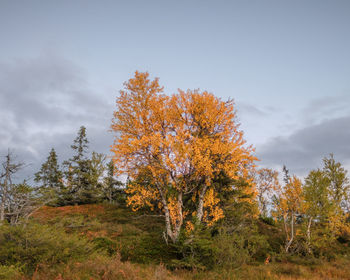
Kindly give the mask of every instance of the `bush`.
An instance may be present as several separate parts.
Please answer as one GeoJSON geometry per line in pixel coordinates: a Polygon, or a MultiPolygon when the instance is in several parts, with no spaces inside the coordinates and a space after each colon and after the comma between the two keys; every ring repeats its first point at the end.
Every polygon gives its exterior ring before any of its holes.
{"type": "Polygon", "coordinates": [[[80,260],[88,256],[94,250],[94,245],[92,244],[86,239],[73,234],[69,235],[61,228],[52,227],[31,222],[31,223],[14,226],[5,225],[0,227],[0,264],[8,266],[13,265],[21,265],[24,272],[33,272],[37,264],[42,263],[53,265],[61,263],[65,263],[69,260],[80,260]]]}
{"type": "Polygon", "coordinates": [[[269,245],[265,237],[257,232],[257,230],[253,224],[248,227],[242,227],[241,229],[231,232],[224,228],[220,230],[220,234],[216,236],[215,241],[215,251],[214,249],[215,264],[220,267],[229,268],[227,269],[238,267],[242,265],[254,262],[258,260],[263,261],[269,253],[270,249],[269,245]]]}
{"type": "Polygon", "coordinates": [[[174,245],[174,249],[178,251],[178,259],[173,259],[171,262],[171,268],[182,269],[191,269],[200,270],[209,269],[213,268],[215,259],[213,258],[215,249],[214,240],[209,230],[199,227],[198,227],[190,235],[187,233],[182,233],[179,240],[177,244],[174,245]]]}
{"type": "Polygon", "coordinates": [[[95,248],[98,250],[105,250],[110,256],[114,255],[117,251],[117,246],[116,242],[106,237],[98,237],[92,240],[94,241],[91,241],[95,244],[95,248]]]}
{"type": "Polygon", "coordinates": [[[18,268],[14,266],[6,266],[0,265],[0,279],[20,279],[21,275],[22,276],[18,268]]]}

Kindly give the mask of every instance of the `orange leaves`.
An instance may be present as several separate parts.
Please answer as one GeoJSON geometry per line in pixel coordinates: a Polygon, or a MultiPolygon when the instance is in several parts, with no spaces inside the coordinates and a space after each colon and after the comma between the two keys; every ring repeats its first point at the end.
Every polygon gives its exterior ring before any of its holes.
{"type": "Polygon", "coordinates": [[[187,235],[191,234],[195,228],[193,223],[189,221],[187,221],[185,226],[185,230],[187,235]]]}
{"type": "Polygon", "coordinates": [[[130,79],[125,85],[125,89],[117,99],[117,110],[114,114],[112,129],[120,134],[115,140],[112,150],[115,154],[114,159],[119,168],[131,175],[137,175],[133,172],[135,166],[143,165],[156,167],[157,171],[151,169],[152,174],[156,176],[170,171],[175,172],[175,176],[184,176],[189,174],[199,177],[211,177],[216,173],[223,170],[232,176],[244,173],[245,167],[251,165],[255,158],[251,155],[252,147],[244,147],[243,132],[238,130],[239,126],[235,119],[235,114],[232,101],[224,102],[209,92],[189,91],[185,92],[180,90],[178,94],[174,94],[170,97],[160,94],[163,89],[159,85],[157,79],[150,81],[147,73],[135,72],[135,78],[130,79]]]}
{"type": "Polygon", "coordinates": [[[295,176],[293,176],[290,180],[290,181],[285,187],[284,198],[287,202],[285,203],[290,210],[297,213],[302,213],[303,211],[303,192],[302,183],[300,179],[299,179],[295,176]]]}
{"type": "Polygon", "coordinates": [[[301,180],[294,175],[289,181],[282,190],[281,185],[276,191],[278,195],[278,200],[276,205],[277,213],[283,215],[289,213],[303,213],[305,207],[303,193],[303,188],[301,180]]]}
{"type": "Polygon", "coordinates": [[[184,214],[180,213],[179,202],[176,198],[172,197],[169,197],[168,200],[168,206],[170,213],[170,217],[172,225],[176,225],[180,219],[181,218],[180,216],[184,214]]]}
{"type": "Polygon", "coordinates": [[[139,210],[141,208],[146,205],[150,207],[153,211],[154,207],[153,201],[157,199],[157,194],[156,190],[149,188],[147,188],[134,182],[130,184],[126,190],[126,193],[130,195],[128,196],[127,201],[127,205],[132,207],[132,210],[135,211],[139,210]]]}
{"type": "Polygon", "coordinates": [[[115,155],[114,160],[116,164],[122,171],[133,174],[135,165],[152,160],[151,156],[160,153],[162,141],[161,133],[163,122],[164,109],[163,103],[166,98],[160,94],[163,90],[158,83],[158,78],[151,81],[148,78],[148,73],[142,73],[136,72],[135,77],[129,80],[125,85],[125,91],[120,91],[120,95],[117,99],[117,109],[114,113],[114,118],[111,126],[112,130],[120,134],[120,137],[116,138],[114,144],[111,148],[115,155]]]}
{"type": "Polygon", "coordinates": [[[224,217],[224,215],[223,210],[217,204],[221,201],[220,200],[216,195],[214,189],[210,188],[206,193],[204,200],[204,206],[206,210],[205,209],[203,220],[209,225],[207,226],[211,226],[217,221],[224,217]]]}
{"type": "Polygon", "coordinates": [[[236,176],[240,171],[243,161],[250,165],[255,158],[250,155],[252,151],[251,147],[244,147],[243,132],[238,130],[239,126],[235,119],[235,114],[232,101],[224,102],[210,93],[206,92],[201,93],[197,90],[184,92],[180,90],[178,94],[171,97],[171,105],[169,109],[169,113],[173,123],[172,132],[173,130],[172,141],[177,148],[177,161],[190,162],[195,167],[195,172],[198,177],[212,177],[216,173],[223,170],[227,173],[236,176]]]}
{"type": "MultiPolygon", "coordinates": [[[[128,204],[136,210],[145,205],[160,204],[164,211],[169,211],[169,221],[172,225],[181,226],[189,207],[183,204],[181,197],[185,194],[190,194],[195,199],[194,203],[200,208],[205,204],[206,213],[205,220],[210,224],[223,217],[222,210],[216,207],[219,198],[213,198],[214,190],[211,184],[214,177],[220,173],[224,173],[234,180],[240,177],[248,177],[248,173],[256,159],[252,154],[252,147],[246,146],[243,137],[243,133],[239,128],[233,101],[223,101],[209,92],[196,90],[180,91],[170,96],[162,94],[163,88],[159,86],[158,79],[150,80],[149,74],[136,72],[134,77],[127,82],[116,101],[117,109],[114,113],[111,129],[118,134],[111,149],[114,154],[114,162],[120,172],[126,173],[134,180],[147,174],[148,185],[130,185],[128,204]],[[203,195],[195,195],[203,190],[203,195]]],[[[203,213],[201,209],[197,209],[197,213],[203,213]]]]}

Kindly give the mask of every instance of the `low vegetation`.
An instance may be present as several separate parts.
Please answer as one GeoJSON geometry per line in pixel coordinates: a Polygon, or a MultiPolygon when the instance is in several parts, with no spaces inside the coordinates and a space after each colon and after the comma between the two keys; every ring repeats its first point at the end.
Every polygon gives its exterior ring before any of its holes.
{"type": "Polygon", "coordinates": [[[211,242],[212,236],[198,235],[194,244],[168,245],[159,237],[163,230],[163,221],[146,213],[135,213],[124,205],[95,204],[90,205],[55,207],[45,207],[36,212],[27,223],[15,226],[6,225],[1,227],[0,240],[2,245],[0,249],[0,279],[349,279],[350,271],[350,260],[344,255],[330,260],[322,258],[295,256],[274,252],[268,240],[284,240],[275,225],[269,225],[261,221],[256,224],[259,235],[253,237],[251,229],[232,237],[220,235],[211,242]],[[197,256],[187,257],[183,258],[183,253],[196,252],[197,256]],[[270,236],[263,234],[268,231],[270,236]]]}

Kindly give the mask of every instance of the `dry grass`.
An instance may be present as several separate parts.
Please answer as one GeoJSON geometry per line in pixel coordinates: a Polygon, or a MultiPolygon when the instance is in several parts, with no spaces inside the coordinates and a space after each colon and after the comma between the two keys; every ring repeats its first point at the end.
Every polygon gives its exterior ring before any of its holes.
{"type": "Polygon", "coordinates": [[[44,265],[40,265],[31,278],[17,278],[15,279],[32,280],[47,280],[51,279],[56,280],[93,280],[97,279],[106,280],[143,280],[141,279],[150,280],[180,280],[181,278],[173,274],[162,265],[155,266],[153,265],[143,266],[121,261],[119,255],[113,258],[109,258],[105,256],[96,256],[81,263],[70,263],[64,266],[53,268],[44,265]]]}
{"type": "Polygon", "coordinates": [[[253,280],[312,280],[324,279],[331,280],[350,279],[350,262],[343,260],[327,263],[313,267],[299,265],[288,263],[279,263],[255,266],[244,266],[236,270],[206,271],[169,271],[162,264],[158,265],[140,265],[121,261],[119,256],[111,258],[104,256],[94,256],[82,263],[71,263],[53,268],[43,265],[39,265],[32,278],[17,277],[12,279],[31,280],[95,280],[99,279],[104,280],[117,280],[121,279],[126,280],[181,280],[232,280],[236,279],[253,280]]]}
{"type": "Polygon", "coordinates": [[[237,270],[228,270],[208,272],[202,272],[194,274],[186,272],[179,272],[178,275],[183,279],[190,280],[188,279],[225,280],[233,279],[270,280],[321,280],[319,279],[329,280],[333,279],[342,280],[350,279],[350,261],[343,260],[339,260],[335,262],[323,263],[316,266],[306,266],[289,263],[274,263],[266,265],[252,266],[244,266],[237,270]]]}

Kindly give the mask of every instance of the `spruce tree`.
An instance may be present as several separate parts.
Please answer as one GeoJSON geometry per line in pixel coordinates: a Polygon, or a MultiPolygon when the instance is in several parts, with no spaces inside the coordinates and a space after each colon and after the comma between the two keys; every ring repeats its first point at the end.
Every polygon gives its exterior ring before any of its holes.
{"type": "Polygon", "coordinates": [[[34,181],[40,184],[41,190],[43,194],[51,196],[51,199],[56,200],[58,199],[64,187],[63,182],[63,175],[58,163],[56,151],[52,148],[46,161],[42,165],[40,170],[36,174],[35,172],[35,177],[34,181]]]}
{"type": "Polygon", "coordinates": [[[88,146],[89,141],[87,140],[86,133],[86,128],[83,126],[81,126],[75,139],[73,144],[71,146],[74,152],[74,154],[72,158],[64,162],[66,169],[65,175],[67,181],[66,204],[73,204],[90,203],[92,202],[90,190],[89,173],[89,160],[86,155],[87,154],[88,146]]]}
{"type": "Polygon", "coordinates": [[[114,174],[115,172],[115,166],[112,160],[107,164],[107,175],[104,179],[104,197],[111,203],[119,198],[120,199],[122,199],[121,194],[121,189],[117,187],[124,185],[122,183],[122,182],[116,179],[114,174]]]}
{"type": "Polygon", "coordinates": [[[105,163],[106,157],[107,156],[101,153],[93,152],[90,160],[88,161],[89,165],[89,174],[88,178],[89,184],[89,189],[86,191],[89,192],[90,199],[94,201],[92,202],[97,202],[103,199],[103,189],[104,187],[102,178],[103,178],[106,168],[105,163]]]}

